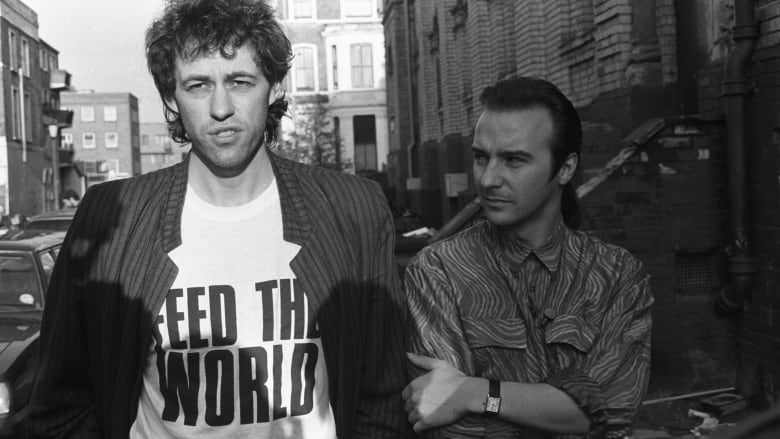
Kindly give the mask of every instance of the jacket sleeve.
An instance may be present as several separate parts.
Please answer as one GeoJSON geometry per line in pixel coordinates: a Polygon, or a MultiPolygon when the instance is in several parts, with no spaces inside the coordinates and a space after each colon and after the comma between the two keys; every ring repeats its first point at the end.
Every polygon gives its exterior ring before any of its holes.
{"type": "Polygon", "coordinates": [[[91,385],[89,364],[80,305],[80,288],[86,278],[86,265],[85,254],[90,251],[84,224],[93,200],[94,191],[89,191],[85,196],[78,210],[58,256],[48,288],[42,321],[39,344],[39,355],[35,381],[24,426],[26,436],[30,438],[96,438],[100,436],[94,410],[94,398],[91,385]]]}
{"type": "Polygon", "coordinates": [[[394,255],[395,230],[389,209],[384,201],[384,196],[380,193],[375,196],[378,205],[368,209],[374,211],[372,221],[375,225],[368,238],[375,243],[367,253],[369,259],[366,263],[368,283],[374,291],[369,304],[368,329],[365,358],[360,386],[360,394],[354,436],[358,438],[406,438],[411,430],[404,411],[401,393],[407,382],[405,365],[406,337],[404,333],[405,307],[401,293],[401,287],[394,255]]]}
{"type": "MultiPolygon", "coordinates": [[[[474,360],[472,356],[451,284],[436,252],[428,247],[415,256],[406,269],[404,276],[404,290],[409,312],[408,331],[410,335],[410,352],[446,361],[465,374],[472,377],[475,373],[474,360]]],[[[427,439],[436,439],[448,437],[476,437],[485,435],[484,421],[478,416],[469,415],[451,424],[424,432],[420,436],[427,439]]],[[[410,379],[416,378],[428,372],[407,362],[410,379]]]]}
{"type": "Polygon", "coordinates": [[[649,286],[649,277],[638,261],[630,259],[626,270],[617,283],[613,297],[604,313],[598,339],[585,357],[572,366],[564,369],[548,378],[547,383],[562,390],[572,397],[591,419],[591,433],[594,437],[621,438],[630,433],[632,422],[647,389],[650,367],[651,308],[653,301],[649,286]]]}

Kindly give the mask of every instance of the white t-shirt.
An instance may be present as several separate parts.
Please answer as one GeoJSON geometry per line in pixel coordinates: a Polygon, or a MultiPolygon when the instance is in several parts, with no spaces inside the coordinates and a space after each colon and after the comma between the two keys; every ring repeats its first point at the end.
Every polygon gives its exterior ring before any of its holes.
{"type": "Polygon", "coordinates": [[[301,247],[283,240],[282,213],[275,179],[260,197],[239,207],[214,207],[201,199],[188,187],[182,213],[182,244],[168,254],[180,270],[157,317],[136,419],[130,433],[130,438],[202,437],[215,438],[336,438],[335,423],[329,400],[326,366],[318,329],[306,295],[289,265],[301,247]]]}

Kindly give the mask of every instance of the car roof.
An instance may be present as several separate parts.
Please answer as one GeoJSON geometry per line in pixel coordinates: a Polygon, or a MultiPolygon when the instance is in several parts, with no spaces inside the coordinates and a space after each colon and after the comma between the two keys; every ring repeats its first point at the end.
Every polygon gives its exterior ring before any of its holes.
{"type": "Polygon", "coordinates": [[[5,251],[9,250],[16,251],[34,251],[47,248],[61,243],[64,239],[66,232],[58,231],[41,230],[33,229],[25,229],[18,231],[11,231],[0,237],[0,251],[5,251]]]}
{"type": "Polygon", "coordinates": [[[66,220],[71,220],[76,212],[76,208],[65,208],[31,216],[33,217],[28,218],[28,222],[39,220],[61,219],[66,220]]]}

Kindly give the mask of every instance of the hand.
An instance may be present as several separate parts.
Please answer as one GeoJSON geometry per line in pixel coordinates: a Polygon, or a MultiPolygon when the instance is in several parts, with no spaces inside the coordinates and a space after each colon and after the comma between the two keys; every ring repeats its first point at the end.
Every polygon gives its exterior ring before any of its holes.
{"type": "Polygon", "coordinates": [[[415,365],[429,372],[411,381],[402,392],[402,396],[405,401],[405,409],[416,433],[432,428],[446,425],[456,421],[473,410],[473,399],[475,395],[481,395],[487,391],[487,384],[484,384],[485,392],[479,393],[480,380],[467,377],[460,371],[445,361],[429,357],[407,353],[407,357],[415,365]]]}

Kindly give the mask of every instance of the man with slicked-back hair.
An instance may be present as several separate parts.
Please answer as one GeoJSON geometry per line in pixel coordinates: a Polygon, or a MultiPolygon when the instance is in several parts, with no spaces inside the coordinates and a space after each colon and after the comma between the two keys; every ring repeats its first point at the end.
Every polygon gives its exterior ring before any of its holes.
{"type": "Polygon", "coordinates": [[[172,2],[146,32],[147,63],[161,98],[172,139],[192,145],[183,163],[139,177],[100,184],[89,189],[80,204],[54,269],[42,322],[39,366],[25,425],[28,437],[109,438],[402,438],[408,428],[400,394],[406,380],[400,285],[394,262],[394,229],[389,208],[378,185],[362,178],[295,163],[274,155],[278,126],[287,105],[280,85],[290,66],[292,46],[264,0],[181,0],[172,2]]]}
{"type": "Polygon", "coordinates": [[[572,180],[579,162],[582,139],[581,121],[573,105],[554,84],[540,78],[513,77],[487,87],[480,97],[484,110],[477,122],[472,146],[474,184],[487,220],[421,251],[410,263],[405,274],[406,295],[411,316],[412,352],[408,354],[414,378],[403,392],[408,418],[415,431],[432,438],[548,438],[564,436],[622,438],[630,434],[632,421],[648,385],[652,299],[643,265],[623,248],[608,244],[577,230],[579,218],[572,180]]]}

